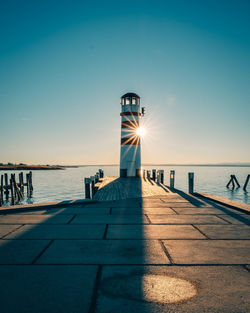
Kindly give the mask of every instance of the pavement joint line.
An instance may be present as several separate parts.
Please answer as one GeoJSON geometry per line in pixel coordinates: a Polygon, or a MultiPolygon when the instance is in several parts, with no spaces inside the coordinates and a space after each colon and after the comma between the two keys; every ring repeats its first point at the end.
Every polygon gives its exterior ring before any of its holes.
{"type": "Polygon", "coordinates": [[[25,226],[25,224],[21,224],[20,226],[9,232],[0,238],[1,240],[3,239],[7,240],[4,238],[9,235],[18,230],[24,226],[25,226]]]}
{"type": "Polygon", "coordinates": [[[174,262],[170,254],[164,244],[161,240],[158,240],[158,242],[159,242],[164,253],[172,265],[173,263],[174,265],[174,262]]]}
{"type": "Polygon", "coordinates": [[[99,265],[97,272],[96,277],[94,284],[91,300],[91,302],[89,308],[88,313],[94,313],[96,311],[96,307],[98,294],[99,287],[101,279],[102,271],[102,265],[99,265]]]}
{"type": "Polygon", "coordinates": [[[74,220],[77,215],[78,214],[74,214],[72,217],[66,224],[69,224],[74,220]]]}
{"type": "Polygon", "coordinates": [[[225,219],[219,215],[214,214],[216,215],[215,216],[221,219],[231,225],[232,225],[234,224],[230,222],[225,219]]]}
{"type": "Polygon", "coordinates": [[[110,207],[109,214],[110,215],[112,215],[112,207],[110,207]]]}
{"type": "Polygon", "coordinates": [[[194,228],[198,231],[204,236],[205,236],[205,238],[210,240],[212,239],[208,237],[210,236],[208,236],[195,225],[193,224],[190,225],[194,227],[192,228],[194,228]]]}
{"type": "Polygon", "coordinates": [[[54,241],[53,239],[51,240],[50,241],[40,252],[34,259],[31,263],[32,264],[34,264],[42,255],[51,245],[54,241]]]}
{"type": "MultiPolygon", "coordinates": [[[[147,223],[115,223],[109,222],[108,224],[111,225],[129,225],[127,226],[132,225],[150,225],[146,222],[147,223]]],[[[105,225],[107,224],[106,222],[94,223],[77,223],[79,222],[71,224],[69,225],[87,225],[91,226],[98,225],[105,225]]],[[[46,223],[45,227],[47,225],[52,225],[46,223]]],[[[59,224],[62,225],[68,225],[66,224],[59,224]]],[[[184,225],[182,224],[175,224],[178,225],[184,225]]],[[[43,225],[37,224],[41,226],[43,225]]],[[[189,225],[191,224],[186,224],[189,225]]],[[[207,225],[206,223],[205,225],[207,225]]]]}
{"type": "Polygon", "coordinates": [[[153,223],[151,221],[147,214],[144,214],[146,218],[150,225],[153,223]]]}
{"type": "Polygon", "coordinates": [[[181,215],[181,214],[173,209],[173,207],[168,207],[177,215],[181,215]]]}
{"type": "Polygon", "coordinates": [[[101,239],[106,240],[107,238],[106,239],[108,228],[108,224],[106,224],[103,236],[103,238],[101,239]]]}

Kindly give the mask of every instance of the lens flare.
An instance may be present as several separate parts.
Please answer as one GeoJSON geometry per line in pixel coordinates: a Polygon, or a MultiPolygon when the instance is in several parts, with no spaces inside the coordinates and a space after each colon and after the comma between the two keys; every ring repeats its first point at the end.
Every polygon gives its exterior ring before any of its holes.
{"type": "Polygon", "coordinates": [[[137,128],[136,131],[136,135],[140,137],[144,137],[146,134],[146,129],[142,126],[141,126],[137,128]]]}

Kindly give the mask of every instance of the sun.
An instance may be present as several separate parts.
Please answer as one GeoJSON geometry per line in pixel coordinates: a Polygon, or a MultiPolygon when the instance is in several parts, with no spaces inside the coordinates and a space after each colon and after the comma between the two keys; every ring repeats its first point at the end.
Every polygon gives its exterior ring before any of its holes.
{"type": "Polygon", "coordinates": [[[136,135],[140,137],[144,137],[146,134],[146,129],[142,126],[141,126],[137,128],[136,131],[136,135]]]}

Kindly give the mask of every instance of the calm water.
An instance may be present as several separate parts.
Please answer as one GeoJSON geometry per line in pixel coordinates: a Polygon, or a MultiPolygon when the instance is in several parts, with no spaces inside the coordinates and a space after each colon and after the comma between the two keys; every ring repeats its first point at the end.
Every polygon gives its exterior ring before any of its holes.
{"type": "MultiPolygon", "coordinates": [[[[181,166],[173,167],[161,167],[147,166],[146,169],[164,169],[165,173],[165,184],[169,186],[169,174],[170,170],[175,170],[175,187],[187,192],[188,172],[195,172],[195,191],[211,193],[217,195],[233,200],[250,204],[250,182],[247,188],[249,192],[245,193],[242,187],[248,174],[250,174],[250,167],[196,167],[192,166],[188,167],[181,166]],[[235,174],[241,186],[238,190],[232,191],[226,188],[226,184],[229,182],[230,174],[235,174]]],[[[33,183],[34,189],[33,198],[28,201],[31,203],[38,203],[52,201],[78,199],[84,198],[84,177],[90,177],[98,171],[99,167],[87,166],[86,167],[72,168],[68,168],[64,170],[33,171],[33,183]]],[[[102,168],[105,176],[118,176],[119,170],[119,166],[103,166],[102,168]]],[[[7,171],[0,171],[1,174],[7,171]]],[[[9,174],[15,171],[8,171],[9,174]]],[[[24,174],[29,171],[23,171],[24,174]]]]}

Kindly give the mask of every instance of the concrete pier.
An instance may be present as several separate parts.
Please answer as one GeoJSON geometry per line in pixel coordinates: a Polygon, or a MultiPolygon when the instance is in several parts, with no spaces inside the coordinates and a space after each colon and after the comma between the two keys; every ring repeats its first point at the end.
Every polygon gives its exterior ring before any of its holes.
{"type": "MultiPolygon", "coordinates": [[[[142,181],[142,192],[141,196],[125,199],[104,201],[53,208],[33,208],[11,214],[0,214],[0,300],[2,313],[57,312],[91,313],[164,312],[242,312],[249,312],[250,260],[250,244],[249,215],[235,210],[207,199],[202,199],[195,196],[157,188],[149,182],[142,181]],[[145,196],[147,189],[151,190],[164,191],[161,195],[145,196]]],[[[105,185],[95,194],[104,196],[105,185]]],[[[113,194],[123,196],[120,191],[113,194]]],[[[122,190],[123,181],[119,185],[122,190]]]]}

